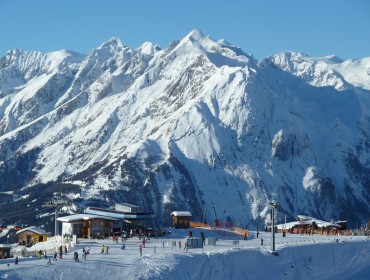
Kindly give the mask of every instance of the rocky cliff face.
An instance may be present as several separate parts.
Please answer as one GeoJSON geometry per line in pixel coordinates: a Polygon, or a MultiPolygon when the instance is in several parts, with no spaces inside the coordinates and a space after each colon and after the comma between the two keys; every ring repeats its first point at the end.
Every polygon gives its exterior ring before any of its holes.
{"type": "MultiPolygon", "coordinates": [[[[370,192],[370,108],[369,77],[370,59],[343,61],[336,57],[312,58],[302,54],[283,53],[258,61],[233,45],[204,36],[200,31],[194,30],[181,40],[173,42],[165,49],[146,43],[136,49],[125,46],[117,38],[113,38],[85,56],[69,51],[62,51],[46,54],[13,50],[0,60],[0,191],[7,200],[0,205],[2,213],[12,213],[8,206],[34,209],[57,192],[74,203],[74,209],[88,205],[108,206],[115,202],[128,202],[156,212],[158,225],[167,224],[172,210],[191,210],[195,220],[213,220],[209,205],[214,205],[220,220],[242,225],[251,225],[268,217],[268,202],[275,199],[279,204],[278,219],[291,218],[298,214],[312,215],[324,219],[346,219],[355,224],[368,217],[370,192]]],[[[30,210],[28,220],[36,215],[30,210]]]]}

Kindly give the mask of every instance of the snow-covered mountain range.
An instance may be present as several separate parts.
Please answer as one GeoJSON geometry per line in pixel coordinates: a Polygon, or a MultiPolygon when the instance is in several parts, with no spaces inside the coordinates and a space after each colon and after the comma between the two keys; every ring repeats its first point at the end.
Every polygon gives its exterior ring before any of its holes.
{"type": "Polygon", "coordinates": [[[65,50],[47,53],[10,50],[0,61],[0,200],[2,213],[10,212],[12,203],[15,207],[40,205],[55,193],[61,193],[77,206],[96,205],[108,206],[116,202],[126,202],[139,205],[156,213],[159,224],[168,224],[172,210],[191,210],[194,220],[211,222],[213,205],[220,220],[251,226],[268,218],[268,201],[274,200],[279,204],[278,219],[292,219],[298,214],[305,214],[324,219],[347,219],[354,225],[368,218],[370,209],[370,68],[370,58],[343,61],[335,56],[311,57],[301,53],[287,52],[277,54],[259,61],[228,42],[205,36],[198,30],[194,30],[181,40],[171,42],[166,49],[148,42],[137,48],[126,47],[118,38],[112,38],[86,55],[65,50]]]}

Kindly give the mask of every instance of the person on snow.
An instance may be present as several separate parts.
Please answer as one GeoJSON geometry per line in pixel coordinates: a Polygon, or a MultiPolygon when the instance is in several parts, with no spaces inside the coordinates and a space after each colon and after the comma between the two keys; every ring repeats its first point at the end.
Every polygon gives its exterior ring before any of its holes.
{"type": "Polygon", "coordinates": [[[16,256],[15,260],[15,264],[18,265],[18,256],[16,256]]]}
{"type": "Polygon", "coordinates": [[[143,250],[142,244],[140,244],[139,249],[140,258],[142,258],[142,248],[143,250]]]}
{"type": "Polygon", "coordinates": [[[40,249],[38,253],[38,258],[41,259],[42,255],[42,251],[40,249]]]}
{"type": "Polygon", "coordinates": [[[49,257],[47,264],[48,264],[52,265],[51,261],[51,257],[49,257]]]}
{"type": "Polygon", "coordinates": [[[55,251],[53,260],[56,261],[57,261],[57,251],[56,253],[55,251]]]}
{"type": "Polygon", "coordinates": [[[79,262],[78,254],[77,250],[75,253],[74,251],[74,260],[78,262],[79,262]]]}
{"type": "Polygon", "coordinates": [[[84,247],[82,251],[83,253],[83,257],[86,253],[86,251],[84,247]]]}
{"type": "Polygon", "coordinates": [[[68,250],[68,244],[65,244],[64,248],[65,250],[65,254],[67,254],[68,250]]]}
{"type": "Polygon", "coordinates": [[[45,260],[46,258],[47,260],[47,256],[46,249],[43,254],[45,260]]]}
{"type": "Polygon", "coordinates": [[[201,232],[201,236],[203,244],[204,246],[205,244],[205,236],[203,232],[201,232]]]}
{"type": "Polygon", "coordinates": [[[104,253],[108,254],[109,252],[109,246],[106,247],[106,252],[104,253]]]}
{"type": "Polygon", "coordinates": [[[247,233],[245,232],[244,236],[244,240],[247,241],[247,233]]]}
{"type": "Polygon", "coordinates": [[[125,243],[122,243],[121,250],[125,250],[125,243]]]}
{"type": "Polygon", "coordinates": [[[103,249],[105,249],[104,244],[102,246],[101,253],[104,253],[105,250],[103,249]]]}

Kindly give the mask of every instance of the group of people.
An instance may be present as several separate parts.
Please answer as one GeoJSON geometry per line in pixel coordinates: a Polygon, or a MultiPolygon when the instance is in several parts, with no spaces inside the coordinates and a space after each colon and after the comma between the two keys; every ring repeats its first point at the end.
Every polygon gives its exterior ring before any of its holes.
{"type": "Polygon", "coordinates": [[[101,248],[101,253],[103,253],[108,254],[109,252],[109,246],[104,247],[106,246],[103,244],[101,248]]]}

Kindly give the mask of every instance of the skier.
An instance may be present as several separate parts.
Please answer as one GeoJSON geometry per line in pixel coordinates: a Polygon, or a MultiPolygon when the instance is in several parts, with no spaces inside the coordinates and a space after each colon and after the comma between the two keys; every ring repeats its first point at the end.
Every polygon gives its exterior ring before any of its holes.
{"type": "Polygon", "coordinates": [[[204,246],[205,244],[205,236],[203,232],[201,232],[201,236],[203,244],[204,246]]]}
{"type": "Polygon", "coordinates": [[[49,257],[47,264],[48,264],[52,265],[51,261],[51,257],[49,257]]]}
{"type": "Polygon", "coordinates": [[[105,249],[104,251],[105,247],[104,249],[104,243],[102,246],[101,253],[104,253],[105,249]]]}
{"type": "Polygon", "coordinates": [[[122,243],[121,250],[125,250],[125,243],[122,243]]]}
{"type": "Polygon", "coordinates": [[[41,259],[42,253],[42,251],[40,249],[38,253],[38,258],[41,259]]]}
{"type": "Polygon", "coordinates": [[[244,236],[244,240],[247,241],[247,233],[245,232],[244,236]]]}
{"type": "Polygon", "coordinates": [[[142,244],[140,244],[139,249],[140,258],[142,258],[142,247],[143,249],[142,244]]]}
{"type": "Polygon", "coordinates": [[[45,260],[46,258],[47,260],[47,256],[46,249],[43,254],[45,260]]]}
{"type": "Polygon", "coordinates": [[[65,248],[65,254],[67,254],[68,250],[68,244],[65,244],[64,250],[65,248]]]}
{"type": "Polygon", "coordinates": [[[109,246],[106,247],[106,252],[104,253],[108,254],[109,252],[109,246]]]}
{"type": "Polygon", "coordinates": [[[18,256],[16,256],[15,261],[15,265],[18,265],[18,256]]]}
{"type": "Polygon", "coordinates": [[[57,261],[57,251],[56,253],[55,251],[53,260],[56,261],[57,261]]]}
{"type": "Polygon", "coordinates": [[[79,262],[78,254],[77,250],[75,253],[74,251],[74,260],[78,262],[79,262]]]}
{"type": "Polygon", "coordinates": [[[263,246],[263,239],[261,237],[261,246],[263,246]]]}

